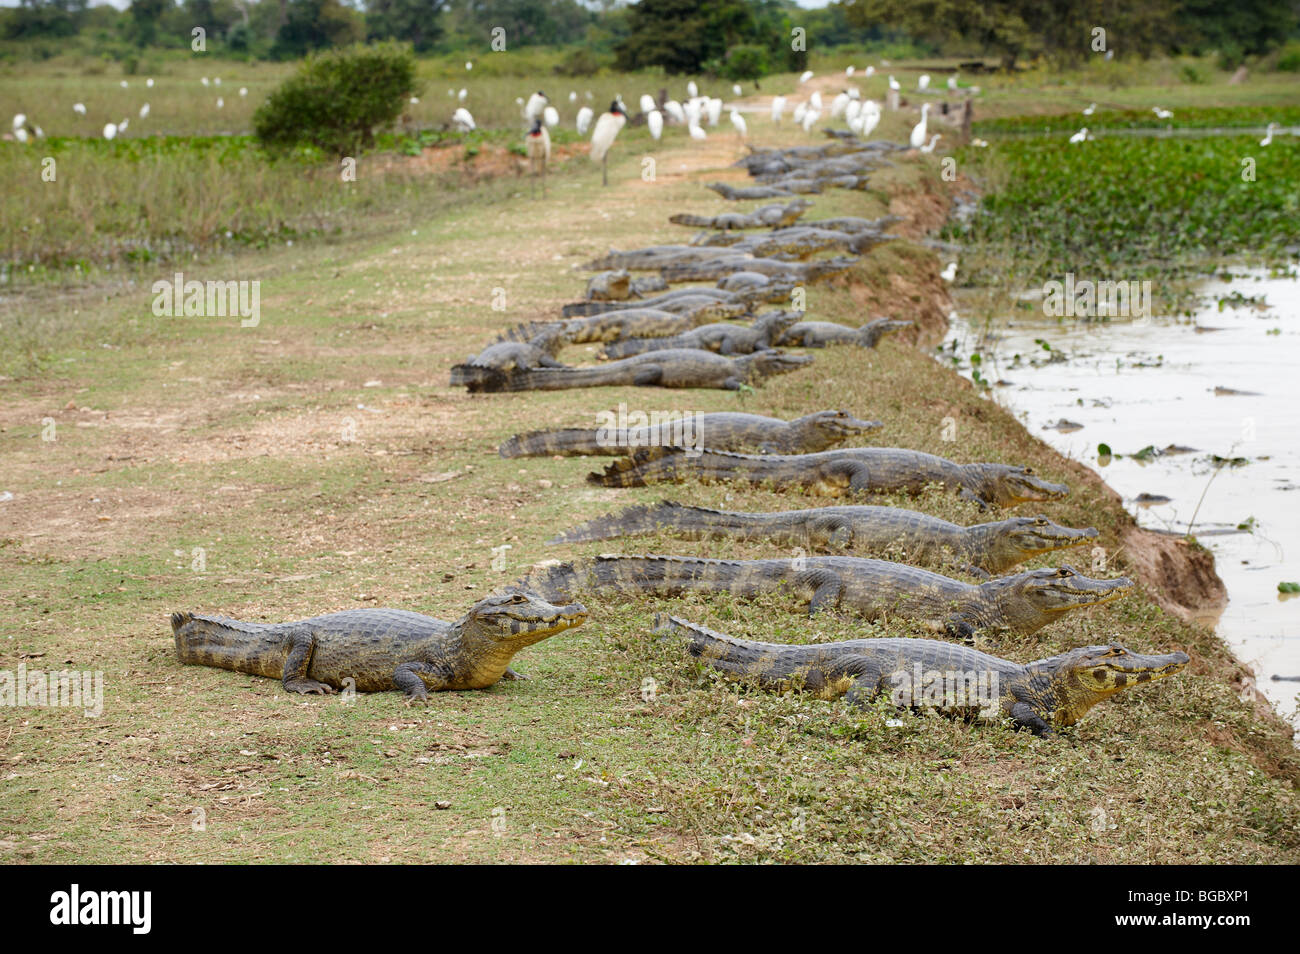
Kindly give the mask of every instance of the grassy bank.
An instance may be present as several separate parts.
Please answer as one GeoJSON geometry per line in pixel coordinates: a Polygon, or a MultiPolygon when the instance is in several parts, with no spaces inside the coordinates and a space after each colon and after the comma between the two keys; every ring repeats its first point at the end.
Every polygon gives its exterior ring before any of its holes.
{"type": "MultiPolygon", "coordinates": [[[[107,705],[98,720],[67,709],[3,710],[0,749],[7,780],[0,806],[0,858],[10,861],[375,861],[458,860],[1281,862],[1300,860],[1299,761],[1282,724],[1238,694],[1239,666],[1211,633],[1182,625],[1142,593],[997,647],[1019,661],[1117,637],[1136,650],[1191,652],[1190,670],[1102,705],[1077,729],[1046,741],[1002,728],[867,711],[718,684],[675,645],[648,638],[651,616],[666,609],[734,634],[794,642],[911,632],[902,625],[799,617],[778,600],[591,601],[592,621],[517,658],[530,681],[435,697],[427,708],[409,708],[393,693],[342,701],[288,696],[275,682],[175,663],[166,615],[188,607],[253,619],[290,619],[359,604],[401,606],[448,618],[541,560],[617,548],[544,546],[554,532],[622,505],[665,497],[737,509],[782,509],[790,497],[718,487],[613,492],[584,483],[591,461],[499,459],[494,447],[517,430],[592,422],[600,409],[743,410],[787,417],[834,405],[886,422],[878,440],[970,460],[1012,460],[1073,485],[1071,498],[1047,510],[1060,523],[1097,526],[1114,571],[1125,571],[1123,507],[1082,467],[1063,460],[924,351],[891,339],[873,354],[845,348],[818,352],[813,367],[741,394],[621,389],[471,397],[446,386],[448,368],[512,323],[546,317],[580,293],[584,275],[569,268],[604,250],[682,240],[670,212],[729,210],[702,182],[737,177],[738,142],[722,134],[695,148],[675,141],[660,148],[655,182],[641,180],[642,142],[620,138],[606,191],[592,166],[574,163],[543,201],[469,189],[410,229],[224,257],[225,273],[262,281],[262,321],[154,318],[147,287],[124,287],[44,316],[45,371],[0,381],[0,446],[12,499],[0,504],[0,664],[103,670],[107,705]],[[492,568],[494,549],[508,545],[505,570],[492,568]]],[[[878,250],[845,281],[809,289],[813,316],[855,323],[885,310],[921,318],[946,302],[939,261],[924,247],[903,240],[878,250]]],[[[817,196],[814,215],[942,214],[937,158],[901,159],[865,192],[817,196]]],[[[654,539],[629,541],[624,551],[771,556],[770,549],[654,539]]],[[[968,522],[981,515],[949,496],[890,501],[968,522]]],[[[758,142],[807,141],[762,125],[758,142]]],[[[897,138],[909,120],[890,116],[884,134],[897,138]]]]}

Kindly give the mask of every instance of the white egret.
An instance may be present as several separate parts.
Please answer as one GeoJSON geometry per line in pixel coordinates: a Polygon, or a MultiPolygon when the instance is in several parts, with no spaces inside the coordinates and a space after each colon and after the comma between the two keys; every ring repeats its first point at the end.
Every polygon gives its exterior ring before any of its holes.
{"type": "Polygon", "coordinates": [[[709,126],[716,126],[720,119],[723,106],[723,101],[718,98],[712,98],[707,101],[707,115],[709,126]]]}
{"type": "Polygon", "coordinates": [[[218,97],[215,104],[217,109],[220,109],[224,107],[224,100],[222,97],[218,97]]]}
{"type": "Polygon", "coordinates": [[[892,74],[888,78],[888,84],[890,89],[896,91],[901,91],[901,86],[892,74]]]}
{"type": "Polygon", "coordinates": [[[1259,144],[1264,147],[1270,145],[1273,139],[1274,131],[1276,127],[1276,123],[1270,122],[1266,129],[1266,134],[1259,144]]]}
{"type": "Polygon", "coordinates": [[[209,86],[210,84],[209,78],[205,76],[200,79],[201,84],[205,87],[209,86]]]}
{"type": "Polygon", "coordinates": [[[851,65],[846,68],[845,73],[846,77],[852,77],[855,71],[855,66],[851,65]]]}
{"type": "Polygon", "coordinates": [[[412,105],[418,105],[420,101],[418,97],[413,96],[409,98],[409,103],[412,105]]]}
{"type": "Polygon", "coordinates": [[[558,112],[553,106],[548,105],[544,108],[542,117],[547,127],[552,127],[557,126],[560,120],[558,112]]]}
{"type": "Polygon", "coordinates": [[[154,84],[154,79],[151,77],[146,79],[146,88],[152,88],[154,84]]]}
{"type": "Polygon", "coordinates": [[[576,121],[577,131],[579,135],[585,135],[590,126],[594,116],[593,110],[587,106],[582,106],[578,112],[576,121]]]}
{"type": "Polygon", "coordinates": [[[923,91],[927,90],[930,84],[931,78],[929,74],[922,74],[918,79],[918,90],[923,91]]]}
{"type": "Polygon", "coordinates": [[[80,115],[86,115],[86,106],[82,103],[78,102],[73,105],[73,110],[80,115]]]}
{"type": "Polygon", "coordinates": [[[700,141],[707,139],[707,135],[701,126],[697,124],[692,124],[688,126],[688,133],[693,140],[700,141]]]}
{"type": "Polygon", "coordinates": [[[129,120],[124,117],[117,125],[117,132],[122,133],[126,131],[129,124],[129,120]]]}
{"type": "Polygon", "coordinates": [[[458,102],[462,103],[466,100],[468,93],[466,88],[461,88],[457,94],[457,98],[458,102]]]}
{"type": "Polygon", "coordinates": [[[819,110],[808,110],[804,115],[802,127],[805,132],[809,132],[814,124],[820,119],[821,114],[819,110]]]}
{"type": "MultiPolygon", "coordinates": [[[[241,98],[246,97],[248,93],[247,87],[241,87],[239,90],[239,94],[241,98]]],[[[419,102],[418,98],[412,96],[412,100],[417,103],[419,102]]]]}
{"type": "Polygon", "coordinates": [[[730,111],[730,120],[742,139],[747,139],[747,125],[741,114],[734,109],[730,111]]]}
{"type": "Polygon", "coordinates": [[[640,108],[642,112],[647,114],[656,108],[656,104],[654,98],[648,94],[641,94],[639,102],[640,108]]]}
{"type": "Polygon", "coordinates": [[[783,113],[786,102],[785,96],[775,96],[772,101],[771,106],[771,118],[774,123],[779,123],[783,113]]]}
{"type": "Polygon", "coordinates": [[[805,83],[813,77],[814,71],[808,70],[801,74],[799,79],[799,83],[801,84],[805,83]]]}
{"type": "Polygon", "coordinates": [[[698,125],[701,117],[701,106],[698,100],[693,99],[687,101],[684,105],[684,112],[687,126],[698,125]]]}
{"type": "Polygon", "coordinates": [[[734,96],[739,97],[743,95],[742,87],[738,84],[733,84],[732,90],[734,96]]]}
{"type": "Polygon", "coordinates": [[[128,88],[129,83],[125,80],[121,80],[120,83],[121,88],[128,88]]]}
{"type": "Polygon", "coordinates": [[[1069,143],[1080,143],[1084,141],[1088,138],[1088,131],[1087,127],[1083,127],[1077,132],[1069,137],[1069,143]]]}
{"type": "Polygon", "coordinates": [[[1159,119],[1168,119],[1173,117],[1173,112],[1162,108],[1163,107],[1155,106],[1152,110],[1159,119]]]}
{"type": "Polygon", "coordinates": [[[1094,102],[1089,105],[1089,106],[1082,110],[1082,115],[1089,116],[1093,115],[1098,105],[1094,102]]]}
{"type": "Polygon", "coordinates": [[[934,134],[928,145],[924,145],[920,147],[920,152],[928,154],[934,151],[937,141],[942,138],[941,134],[934,134]]]}
{"type": "Polygon", "coordinates": [[[832,119],[836,119],[844,114],[849,104],[850,100],[847,94],[842,92],[836,95],[832,102],[830,115],[832,119]]]}
{"type": "Polygon", "coordinates": [[[26,143],[28,140],[28,133],[25,127],[15,129],[13,135],[17,142],[22,143],[26,143]]]}
{"type": "Polygon", "coordinates": [[[662,113],[656,109],[651,109],[647,115],[647,121],[648,127],[653,139],[658,140],[661,138],[664,125],[664,119],[662,113]]]}
{"type": "Polygon", "coordinates": [[[524,118],[530,122],[536,119],[542,115],[545,108],[549,104],[549,99],[543,91],[540,90],[530,95],[524,108],[524,118]]]}
{"type": "Polygon", "coordinates": [[[947,282],[951,282],[955,280],[958,266],[956,261],[954,261],[949,263],[941,273],[941,278],[947,282]]]}
{"type": "Polygon", "coordinates": [[[695,99],[699,94],[697,84],[693,81],[688,81],[687,88],[688,96],[695,99]]]}
{"type": "Polygon", "coordinates": [[[912,148],[919,148],[925,143],[927,134],[927,122],[929,103],[922,104],[922,109],[920,122],[913,127],[910,136],[910,144],[912,148]]]}
{"type": "Polygon", "coordinates": [[[454,112],[452,118],[452,124],[461,132],[473,131],[476,127],[474,120],[470,112],[465,107],[458,107],[454,112]]]}
{"type": "Polygon", "coordinates": [[[667,100],[664,104],[663,109],[673,119],[678,123],[685,124],[687,120],[685,111],[681,104],[674,100],[667,100]]]}
{"type": "Polygon", "coordinates": [[[951,91],[956,91],[959,87],[957,74],[952,74],[947,79],[947,88],[951,91]]]}
{"type": "Polygon", "coordinates": [[[145,119],[149,115],[150,109],[150,103],[146,103],[141,106],[139,113],[139,119],[145,119]]]}
{"type": "Polygon", "coordinates": [[[861,122],[861,128],[858,134],[860,138],[865,139],[872,133],[881,120],[881,107],[876,101],[867,100],[864,104],[860,114],[861,122]]]}
{"type": "Polygon", "coordinates": [[[465,63],[465,69],[468,71],[472,70],[473,66],[472,60],[465,63]]]}
{"type": "Polygon", "coordinates": [[[220,86],[222,81],[220,77],[215,77],[213,81],[215,86],[220,86]]]}
{"type": "Polygon", "coordinates": [[[111,140],[115,138],[117,134],[117,126],[112,123],[107,123],[103,129],[103,135],[105,139],[111,140]]]}
{"type": "Polygon", "coordinates": [[[14,115],[12,122],[12,127],[16,130],[25,126],[27,118],[25,114],[20,113],[14,115]]]}
{"type": "Polygon", "coordinates": [[[810,109],[821,111],[823,107],[823,103],[821,95],[819,91],[814,91],[810,96],[808,101],[810,109]]]}
{"type": "Polygon", "coordinates": [[[865,75],[868,77],[874,75],[875,70],[875,66],[867,66],[865,70],[865,75]]]}
{"type": "Polygon", "coordinates": [[[793,112],[793,120],[796,125],[801,125],[805,116],[808,111],[808,107],[807,103],[798,103],[793,112]]]}
{"type": "Polygon", "coordinates": [[[576,91],[571,91],[569,94],[569,102],[572,103],[576,102],[578,98],[578,95],[576,91]]]}

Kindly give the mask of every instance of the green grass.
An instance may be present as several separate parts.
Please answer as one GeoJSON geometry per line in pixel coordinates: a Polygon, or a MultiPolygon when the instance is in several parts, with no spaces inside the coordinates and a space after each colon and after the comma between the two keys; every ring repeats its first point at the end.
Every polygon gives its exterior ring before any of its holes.
{"type": "Polygon", "coordinates": [[[1282,127],[1300,125],[1300,105],[1277,105],[1256,104],[1240,106],[1222,106],[1179,108],[1171,119],[1159,119],[1151,110],[1117,109],[1098,108],[1091,116],[1084,116],[1081,111],[1062,114],[1010,116],[974,122],[973,129],[974,134],[1074,132],[1083,125],[1092,131],[1113,129],[1226,128],[1245,126],[1264,127],[1273,122],[1282,127]]]}

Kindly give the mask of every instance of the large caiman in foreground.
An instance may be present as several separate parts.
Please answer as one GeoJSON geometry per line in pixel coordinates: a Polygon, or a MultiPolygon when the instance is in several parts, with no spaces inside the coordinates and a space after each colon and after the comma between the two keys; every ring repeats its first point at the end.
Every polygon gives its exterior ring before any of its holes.
{"type": "Polygon", "coordinates": [[[675,416],[638,426],[619,427],[613,412],[605,412],[616,422],[614,427],[541,430],[517,435],[499,445],[499,455],[506,458],[549,456],[619,456],[629,454],[640,448],[665,443],[690,447],[754,450],[764,453],[796,453],[816,451],[835,446],[882,426],[881,422],[860,420],[843,410],[823,410],[788,422],[775,418],[735,412],[722,412],[675,416]]]}
{"type": "Polygon", "coordinates": [[[915,565],[969,568],[990,574],[1002,573],[1029,559],[1054,551],[1083,545],[1099,537],[1095,528],[1077,529],[1062,526],[1041,515],[963,526],[926,514],[899,508],[874,506],[842,506],[763,513],[722,511],[664,501],[652,506],[640,505],[586,522],[547,541],[551,544],[574,543],[661,532],[690,540],[721,539],[764,542],[786,547],[803,546],[816,553],[841,552],[854,555],[884,557],[915,565]]]}
{"type": "Polygon", "coordinates": [[[842,497],[873,493],[919,493],[932,483],[958,491],[962,497],[986,506],[1009,507],[1024,502],[1037,502],[1060,499],[1068,493],[1068,486],[1041,480],[1029,468],[995,463],[960,464],[937,456],[909,449],[869,447],[843,448],[808,454],[778,455],[752,455],[708,450],[687,452],[683,447],[664,446],[643,448],[630,457],[611,462],[603,473],[591,473],[586,480],[606,487],[634,487],[693,479],[705,482],[739,482],[780,491],[799,490],[823,496],[842,497]]]}
{"type": "Polygon", "coordinates": [[[966,647],[935,640],[885,638],[848,640],[822,644],[792,645],[738,639],[671,616],[656,618],[656,633],[685,635],[689,653],[733,679],[752,682],[765,689],[780,691],[807,691],[827,700],[844,697],[849,704],[861,707],[883,694],[901,708],[934,710],[949,717],[990,721],[1008,719],[1040,736],[1053,735],[1053,729],[1075,725],[1095,705],[1122,690],[1177,674],[1190,662],[1183,651],[1164,655],[1137,655],[1118,643],[1082,647],[1022,665],[966,647]]]}
{"type": "Polygon", "coordinates": [[[1069,566],[1034,569],[974,585],[913,566],[874,559],[837,556],[823,556],[741,561],[655,555],[603,555],[594,559],[540,566],[519,585],[553,599],[568,599],[578,592],[610,592],[633,596],[675,597],[690,592],[727,593],[746,600],[767,593],[782,593],[798,605],[807,605],[809,615],[836,609],[850,611],[870,621],[885,618],[913,621],[948,637],[970,642],[976,635],[1006,631],[1030,635],[1070,611],[1112,602],[1129,592],[1134,584],[1126,577],[1103,580],[1088,578],[1069,566]]]}
{"type": "Polygon", "coordinates": [[[401,690],[412,700],[425,700],[429,691],[479,689],[493,685],[502,678],[523,678],[509,668],[513,656],[521,649],[583,623],[589,614],[581,604],[553,605],[532,592],[510,591],[481,599],[459,621],[447,622],[405,610],[377,608],[347,610],[293,622],[267,624],[182,612],[171,615],[176,653],[181,663],[210,666],[281,680],[286,691],[328,695],[348,686],[362,692],[401,690]]]}

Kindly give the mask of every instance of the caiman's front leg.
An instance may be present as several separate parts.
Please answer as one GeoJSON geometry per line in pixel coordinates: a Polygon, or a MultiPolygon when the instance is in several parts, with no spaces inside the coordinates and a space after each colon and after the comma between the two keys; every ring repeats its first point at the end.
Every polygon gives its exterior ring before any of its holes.
{"type": "Polygon", "coordinates": [[[884,674],[878,665],[865,657],[851,656],[843,661],[845,672],[857,675],[845,696],[845,703],[856,708],[864,708],[883,691],[884,674]]]}
{"type": "Polygon", "coordinates": [[[408,700],[414,702],[427,702],[429,691],[439,691],[447,688],[451,681],[451,673],[443,666],[418,661],[400,664],[394,671],[393,680],[396,687],[404,692],[408,700]]]}
{"type": "Polygon", "coordinates": [[[1036,736],[1045,737],[1054,735],[1054,731],[1046,721],[1028,704],[1024,702],[1017,702],[1011,707],[1010,714],[1016,725],[1030,728],[1036,736]]]}
{"type": "Polygon", "coordinates": [[[832,571],[824,569],[817,569],[801,574],[798,578],[799,583],[812,589],[808,613],[810,618],[823,610],[833,609],[839,604],[843,591],[843,584],[839,576],[832,571]]]}
{"type": "Polygon", "coordinates": [[[960,642],[971,647],[976,646],[976,627],[968,620],[960,616],[952,616],[945,621],[943,628],[944,635],[949,639],[960,642]]]}
{"type": "Polygon", "coordinates": [[[286,691],[304,694],[332,694],[336,692],[335,688],[325,683],[309,678],[308,674],[315,647],[315,638],[309,630],[297,630],[289,638],[289,651],[283,668],[282,683],[286,691]]]}
{"type": "Polygon", "coordinates": [[[529,679],[529,677],[523,674],[518,673],[508,666],[502,676],[502,679],[509,680],[520,681],[529,679]]]}

